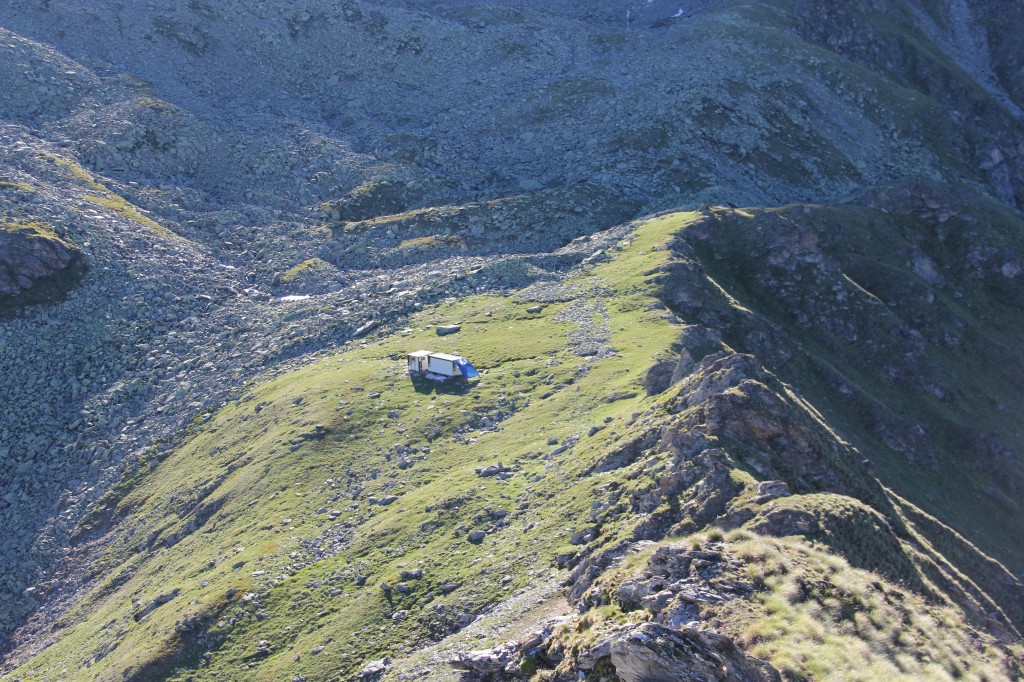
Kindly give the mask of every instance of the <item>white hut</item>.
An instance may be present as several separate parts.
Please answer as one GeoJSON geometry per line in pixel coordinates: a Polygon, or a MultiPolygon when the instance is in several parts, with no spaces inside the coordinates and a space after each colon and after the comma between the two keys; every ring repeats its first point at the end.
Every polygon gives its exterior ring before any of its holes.
{"type": "Polygon", "coordinates": [[[480,376],[473,365],[465,358],[458,356],[424,350],[419,350],[408,354],[407,361],[409,374],[413,376],[422,376],[430,379],[442,381],[450,378],[459,377],[467,380],[480,376]]]}

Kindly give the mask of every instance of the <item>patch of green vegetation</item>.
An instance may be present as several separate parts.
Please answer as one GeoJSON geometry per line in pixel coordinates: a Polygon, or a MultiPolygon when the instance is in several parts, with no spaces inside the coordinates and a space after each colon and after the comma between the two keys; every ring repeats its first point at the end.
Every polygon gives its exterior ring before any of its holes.
{"type": "Polygon", "coordinates": [[[138,108],[143,108],[157,114],[162,114],[166,115],[174,112],[176,108],[169,103],[149,94],[136,98],[135,105],[138,108]]]}
{"type": "Polygon", "coordinates": [[[427,236],[419,237],[403,240],[399,245],[399,249],[420,249],[427,250],[444,246],[450,246],[460,248],[464,248],[466,244],[464,239],[457,235],[431,235],[427,236]]]}
{"type": "Polygon", "coordinates": [[[746,472],[739,469],[734,469],[729,472],[729,476],[732,483],[738,488],[754,485],[756,481],[753,476],[746,472]]]}
{"type": "Polygon", "coordinates": [[[764,516],[782,518],[793,515],[802,516],[812,521],[812,530],[802,534],[809,539],[824,544],[833,553],[844,558],[855,567],[878,572],[890,581],[901,585],[929,598],[938,599],[939,591],[922,576],[921,569],[911,561],[911,552],[902,544],[886,519],[877,511],[853,498],[832,494],[791,495],[777,500],[751,524],[756,526],[764,516]]]}
{"type": "MultiPolygon", "coordinates": [[[[324,202],[318,207],[324,215],[335,221],[357,221],[368,220],[381,216],[399,213],[405,210],[416,195],[407,182],[401,179],[407,170],[403,166],[391,164],[382,164],[365,170],[369,177],[347,195],[339,199],[324,202]]],[[[421,149],[424,144],[429,146],[431,141],[413,139],[413,147],[421,149]]]]}
{"type": "Polygon", "coordinates": [[[429,226],[457,214],[462,207],[449,207],[429,207],[411,210],[399,213],[379,215],[363,221],[349,223],[344,227],[344,232],[362,232],[376,227],[407,226],[407,224],[417,228],[429,226]]]}
{"type": "Polygon", "coordinates": [[[59,242],[69,247],[72,247],[68,242],[59,236],[50,224],[40,221],[25,221],[2,217],[0,220],[0,229],[12,233],[16,233],[30,237],[36,237],[59,242]]]}
{"type": "Polygon", "coordinates": [[[91,174],[75,162],[64,157],[39,154],[48,161],[62,168],[69,176],[83,181],[94,189],[106,191],[106,188],[95,180],[91,174]]]}
{"type": "Polygon", "coordinates": [[[318,258],[310,258],[291,268],[277,278],[277,283],[284,285],[294,283],[302,279],[304,276],[320,274],[336,270],[333,266],[318,258]]]}
{"type": "MultiPolygon", "coordinates": [[[[724,596],[692,603],[702,625],[730,637],[751,654],[772,663],[786,680],[971,679],[1014,679],[1022,673],[1016,650],[964,623],[961,612],[938,599],[930,599],[874,572],[853,567],[820,544],[798,537],[765,537],[740,528],[724,534],[716,530],[658,543],[650,543],[601,575],[589,596],[603,605],[590,611],[555,635],[563,649],[577,655],[623,623],[639,624],[656,616],[662,622],[673,616],[664,599],[650,606],[621,602],[619,587],[628,581],[650,582],[654,575],[681,582],[664,588],[676,592],[680,583],[724,596]],[[720,563],[712,570],[685,568],[679,573],[665,574],[666,566],[679,566],[674,560],[650,566],[655,555],[670,556],[691,551],[712,553],[720,563]]],[[[835,506],[819,498],[820,505],[835,506]]]]}
{"type": "Polygon", "coordinates": [[[109,192],[103,195],[85,195],[86,200],[116,212],[124,217],[137,222],[151,228],[156,232],[164,236],[169,236],[173,234],[158,223],[142,214],[137,207],[118,195],[109,192]]]}
{"type": "Polygon", "coordinates": [[[15,181],[15,182],[0,180],[0,191],[19,190],[17,191],[29,193],[35,192],[35,188],[27,182],[21,181],[15,181]]]}
{"type": "Polygon", "coordinates": [[[876,574],[850,567],[846,562],[801,540],[757,537],[741,531],[729,534],[727,547],[744,561],[747,577],[760,587],[745,608],[709,608],[706,615],[727,634],[731,634],[754,655],[769,661],[788,679],[872,680],[891,678],[922,679],[1008,679],[1015,673],[1005,665],[1013,658],[997,642],[965,625],[958,610],[924,600],[920,595],[879,578],[876,574]]]}
{"type": "Polygon", "coordinates": [[[54,156],[45,156],[46,159],[60,167],[69,176],[82,181],[98,194],[87,194],[82,197],[86,200],[113,211],[124,217],[139,223],[151,229],[160,236],[180,240],[184,238],[144,215],[139,208],[97,181],[92,174],[77,163],[67,158],[54,156]]]}

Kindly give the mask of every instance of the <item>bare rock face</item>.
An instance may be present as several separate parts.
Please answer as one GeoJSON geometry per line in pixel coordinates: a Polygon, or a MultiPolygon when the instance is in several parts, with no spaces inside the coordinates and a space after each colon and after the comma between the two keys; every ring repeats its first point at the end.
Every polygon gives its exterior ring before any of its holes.
{"type": "Polygon", "coordinates": [[[731,638],[708,629],[701,615],[701,605],[717,604],[728,610],[727,602],[749,598],[756,589],[746,576],[744,561],[720,543],[706,542],[698,547],[686,542],[661,546],[653,552],[643,570],[621,582],[621,577],[604,579],[576,603],[581,614],[592,607],[617,603],[624,612],[646,611],[646,622],[599,626],[591,643],[583,646],[573,639],[581,629],[576,616],[551,621],[541,630],[518,642],[508,642],[490,649],[459,653],[449,664],[461,674],[460,682],[512,682],[531,678],[534,672],[544,670],[552,682],[573,682],[580,679],[622,682],[674,682],[682,680],[755,682],[782,680],[775,667],[744,652],[731,638]]]}
{"type": "Polygon", "coordinates": [[[64,269],[70,265],[74,257],[74,253],[68,244],[48,230],[31,223],[22,224],[12,223],[0,225],[0,295],[11,295],[32,287],[37,280],[64,269]]]}
{"type": "Polygon", "coordinates": [[[451,661],[450,665],[459,672],[461,682],[512,682],[529,679],[536,668],[546,668],[554,682],[569,682],[580,679],[606,679],[618,682],[678,682],[683,680],[745,682],[782,682],[779,672],[767,662],[747,655],[728,637],[712,632],[687,628],[675,629],[656,623],[643,623],[619,631],[601,640],[573,660],[565,660],[558,652],[561,648],[558,638],[546,639],[551,633],[539,634],[527,641],[506,643],[492,649],[464,652],[451,661]]]}
{"type": "Polygon", "coordinates": [[[676,682],[683,680],[746,682],[781,681],[780,673],[769,663],[744,654],[730,638],[712,632],[689,629],[675,630],[658,624],[646,623],[617,634],[599,644],[590,655],[607,653],[617,678],[623,682],[676,682]]]}
{"type": "Polygon", "coordinates": [[[520,665],[521,661],[521,646],[515,642],[509,642],[491,649],[471,651],[459,654],[450,664],[453,668],[461,673],[461,679],[465,681],[486,682],[499,682],[511,680],[527,679],[528,675],[522,673],[520,665]]]}

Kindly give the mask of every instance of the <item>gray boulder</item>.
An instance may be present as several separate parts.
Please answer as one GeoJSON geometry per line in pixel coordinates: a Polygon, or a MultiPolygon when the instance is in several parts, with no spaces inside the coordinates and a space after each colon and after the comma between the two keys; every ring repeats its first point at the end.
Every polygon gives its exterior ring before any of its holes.
{"type": "Polygon", "coordinates": [[[757,495],[752,501],[756,503],[762,503],[782,497],[786,497],[791,494],[788,485],[785,481],[777,480],[770,481],[762,481],[757,484],[757,495]]]}
{"type": "Polygon", "coordinates": [[[744,682],[782,682],[779,672],[767,662],[745,654],[730,638],[716,633],[691,629],[674,630],[658,624],[646,623],[613,635],[601,641],[589,652],[580,658],[579,667],[584,670],[592,669],[600,659],[608,659],[621,682],[677,682],[685,680],[744,682]]]}
{"type": "Polygon", "coordinates": [[[499,475],[507,471],[511,471],[508,468],[504,467],[502,463],[482,466],[475,469],[476,474],[481,477],[490,477],[499,475]]]}
{"type": "Polygon", "coordinates": [[[490,649],[469,651],[459,653],[449,663],[454,669],[461,672],[461,679],[467,681],[490,681],[527,679],[528,675],[521,672],[519,664],[520,658],[520,648],[517,642],[509,642],[490,649]]]}
{"type": "Polygon", "coordinates": [[[69,267],[74,257],[74,252],[67,243],[45,228],[34,223],[0,223],[0,295],[10,295],[32,287],[35,281],[69,267]]]}
{"type": "Polygon", "coordinates": [[[375,682],[380,679],[386,670],[388,663],[388,659],[380,659],[369,663],[360,670],[357,674],[358,679],[364,682],[375,682]]]}

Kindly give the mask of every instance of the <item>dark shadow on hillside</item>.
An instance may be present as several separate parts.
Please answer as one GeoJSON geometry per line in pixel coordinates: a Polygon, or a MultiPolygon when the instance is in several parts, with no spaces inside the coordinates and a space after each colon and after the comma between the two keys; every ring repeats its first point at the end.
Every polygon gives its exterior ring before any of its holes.
{"type": "Polygon", "coordinates": [[[63,302],[89,269],[81,255],[75,257],[67,268],[36,281],[32,287],[17,294],[5,296],[0,296],[0,322],[18,317],[24,309],[30,306],[55,304],[63,302]]]}
{"type": "Polygon", "coordinates": [[[478,382],[470,382],[460,379],[450,379],[446,381],[435,381],[419,377],[409,377],[415,391],[420,394],[457,395],[464,395],[470,392],[474,389],[478,382]]]}

